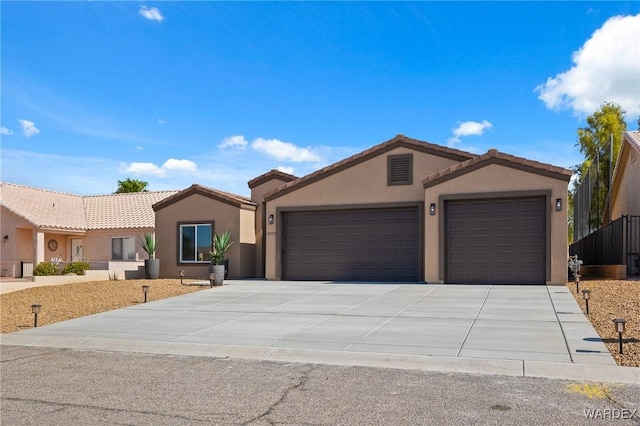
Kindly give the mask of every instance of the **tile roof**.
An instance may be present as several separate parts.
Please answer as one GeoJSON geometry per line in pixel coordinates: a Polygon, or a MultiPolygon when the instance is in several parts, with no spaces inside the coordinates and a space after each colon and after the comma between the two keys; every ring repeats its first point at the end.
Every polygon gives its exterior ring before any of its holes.
{"type": "Polygon", "coordinates": [[[83,207],[82,197],[75,195],[3,182],[0,185],[0,205],[38,227],[66,230],[85,230],[87,225],[83,207]]]}
{"type": "Polygon", "coordinates": [[[155,203],[174,194],[179,191],[165,191],[102,195],[94,196],[80,196],[20,185],[2,182],[0,186],[0,204],[15,214],[23,218],[35,226],[41,228],[65,230],[84,231],[91,229],[101,229],[154,227],[154,212],[151,206],[155,203]]]}
{"type": "Polygon", "coordinates": [[[162,191],[115,194],[83,197],[84,210],[86,215],[87,229],[135,228],[155,228],[155,214],[152,208],[152,205],[179,192],[175,190],[173,191],[162,191]]]}
{"type": "Polygon", "coordinates": [[[638,131],[629,131],[625,132],[624,139],[628,141],[631,146],[635,148],[636,151],[640,152],[640,130],[636,130],[638,131]]]}
{"type": "Polygon", "coordinates": [[[157,211],[167,206],[185,198],[195,193],[198,193],[240,208],[254,209],[258,204],[243,196],[215,189],[197,184],[193,184],[193,185],[166,198],[152,205],[153,211],[157,211]]]}
{"type": "Polygon", "coordinates": [[[424,188],[431,187],[462,174],[472,171],[490,164],[499,164],[524,170],[534,173],[543,175],[569,182],[572,175],[572,171],[559,167],[499,152],[494,149],[490,149],[487,153],[457,164],[451,166],[426,177],[423,181],[424,188]]]}
{"type": "Polygon", "coordinates": [[[312,183],[372,158],[381,154],[400,147],[405,147],[435,155],[459,161],[462,161],[477,157],[475,154],[414,139],[413,139],[400,134],[391,139],[359,153],[296,180],[289,182],[281,187],[265,194],[265,201],[269,201],[294,190],[312,183]]]}
{"type": "Polygon", "coordinates": [[[248,184],[249,188],[252,189],[259,185],[268,181],[272,179],[278,179],[285,182],[289,182],[298,179],[296,176],[286,173],[280,171],[275,169],[273,169],[268,172],[261,175],[249,181],[248,184]]]}

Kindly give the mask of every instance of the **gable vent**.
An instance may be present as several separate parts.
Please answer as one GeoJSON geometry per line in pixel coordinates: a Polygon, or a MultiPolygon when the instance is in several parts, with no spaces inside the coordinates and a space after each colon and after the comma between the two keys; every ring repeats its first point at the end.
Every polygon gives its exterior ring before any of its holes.
{"type": "Polygon", "coordinates": [[[411,185],[413,173],[412,170],[412,164],[413,154],[403,154],[399,155],[388,155],[388,185],[411,185]]]}

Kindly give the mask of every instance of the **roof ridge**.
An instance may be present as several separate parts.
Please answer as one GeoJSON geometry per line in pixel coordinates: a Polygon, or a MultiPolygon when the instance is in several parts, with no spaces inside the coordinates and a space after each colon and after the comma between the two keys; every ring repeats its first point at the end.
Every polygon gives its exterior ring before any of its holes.
{"type": "Polygon", "coordinates": [[[8,182],[0,181],[0,186],[8,185],[10,186],[17,187],[45,192],[53,194],[63,195],[77,197],[82,197],[81,195],[65,192],[47,189],[48,188],[43,188],[32,186],[27,185],[8,182]]]}

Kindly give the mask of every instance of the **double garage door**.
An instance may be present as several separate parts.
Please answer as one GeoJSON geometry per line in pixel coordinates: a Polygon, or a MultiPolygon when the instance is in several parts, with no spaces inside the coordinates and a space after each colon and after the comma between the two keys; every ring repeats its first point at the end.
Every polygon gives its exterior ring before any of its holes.
{"type": "MultiPolygon", "coordinates": [[[[423,280],[422,210],[416,207],[294,212],[283,213],[282,266],[283,278],[290,280],[329,280],[415,282],[423,280]]],[[[455,200],[444,202],[444,279],[446,283],[483,284],[544,284],[546,279],[546,197],[475,200],[455,200]]],[[[425,247],[428,256],[431,249],[433,254],[437,248],[425,247]]]]}
{"type": "Polygon", "coordinates": [[[445,247],[445,282],[450,283],[509,284],[544,284],[546,279],[546,204],[545,197],[526,198],[448,201],[445,205],[446,214],[445,247]]]}
{"type": "Polygon", "coordinates": [[[300,212],[288,212],[283,214],[283,278],[290,280],[331,280],[416,282],[422,279],[421,219],[419,207],[399,207],[392,208],[358,209],[300,212]]]}

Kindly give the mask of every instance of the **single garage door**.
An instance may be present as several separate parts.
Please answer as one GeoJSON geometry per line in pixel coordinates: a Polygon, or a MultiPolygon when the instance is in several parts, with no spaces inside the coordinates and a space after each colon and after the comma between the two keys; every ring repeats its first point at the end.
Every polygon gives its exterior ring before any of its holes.
{"type": "Polygon", "coordinates": [[[418,207],[399,207],[397,208],[364,209],[300,212],[288,212],[283,214],[283,278],[291,280],[326,280],[414,282],[422,279],[420,235],[421,219],[418,207]]]}
{"type": "Polygon", "coordinates": [[[445,271],[447,283],[484,284],[544,284],[546,280],[546,230],[545,197],[450,201],[446,202],[446,235],[445,240],[446,260],[445,271]]]}

